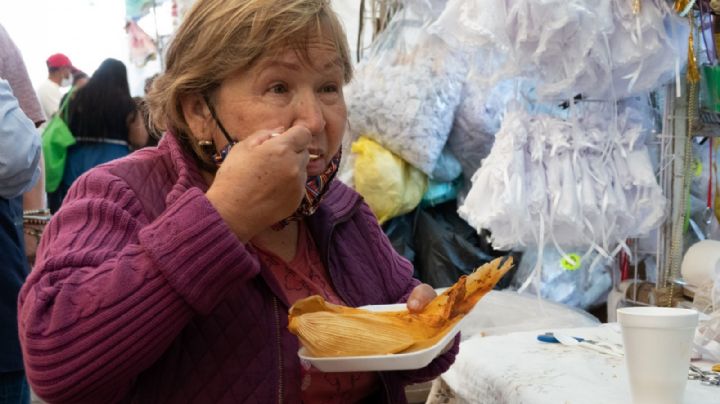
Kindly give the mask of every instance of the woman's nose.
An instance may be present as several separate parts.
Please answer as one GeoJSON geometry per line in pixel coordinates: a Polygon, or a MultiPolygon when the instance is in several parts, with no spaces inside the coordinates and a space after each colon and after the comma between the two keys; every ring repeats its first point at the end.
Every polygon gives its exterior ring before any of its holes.
{"type": "Polygon", "coordinates": [[[321,133],[324,129],[326,123],[323,112],[322,105],[317,95],[313,92],[308,92],[300,95],[296,101],[295,121],[293,125],[300,125],[306,127],[313,134],[321,133]]]}

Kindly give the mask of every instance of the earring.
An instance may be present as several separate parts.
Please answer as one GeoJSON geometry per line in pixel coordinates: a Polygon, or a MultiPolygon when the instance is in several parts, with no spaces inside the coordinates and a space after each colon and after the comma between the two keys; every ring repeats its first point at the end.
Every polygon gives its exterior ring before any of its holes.
{"type": "Polygon", "coordinates": [[[209,140],[200,140],[196,142],[199,147],[208,147],[213,145],[213,142],[209,140]]]}

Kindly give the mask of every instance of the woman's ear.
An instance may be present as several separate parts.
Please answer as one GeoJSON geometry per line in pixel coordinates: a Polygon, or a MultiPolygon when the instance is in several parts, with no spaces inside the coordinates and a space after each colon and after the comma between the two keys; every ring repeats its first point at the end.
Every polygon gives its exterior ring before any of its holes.
{"type": "Polygon", "coordinates": [[[203,97],[198,94],[191,94],[181,98],[180,102],[184,117],[188,125],[192,135],[197,140],[208,140],[212,141],[213,137],[211,128],[212,118],[208,107],[203,97]]]}

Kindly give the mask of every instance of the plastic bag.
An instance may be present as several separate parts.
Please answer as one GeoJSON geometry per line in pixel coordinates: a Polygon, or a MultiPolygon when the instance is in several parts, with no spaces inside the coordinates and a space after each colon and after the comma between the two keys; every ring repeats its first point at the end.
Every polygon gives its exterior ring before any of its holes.
{"type": "Polygon", "coordinates": [[[381,224],[393,217],[401,215],[414,209],[419,203],[427,187],[427,177],[421,172],[371,139],[362,136],[352,144],[351,149],[355,155],[354,176],[354,183],[356,191],[362,195],[381,224]]]}
{"type": "MultiPolygon", "coordinates": [[[[610,272],[612,269],[611,264],[606,264],[603,259],[597,259],[597,253],[592,253],[580,260],[579,264],[567,259],[554,248],[550,247],[543,250],[540,286],[540,295],[543,299],[579,308],[586,309],[605,302],[612,283],[610,272]]],[[[519,288],[532,273],[537,263],[538,255],[537,249],[530,249],[524,252],[523,258],[512,281],[512,288],[519,288]]],[[[531,284],[527,292],[533,294],[538,292],[535,284],[531,284]]],[[[574,258],[578,258],[585,252],[583,247],[577,254],[574,258]]]]}
{"type": "Polygon", "coordinates": [[[346,88],[349,126],[354,136],[365,134],[425,173],[431,175],[448,137],[452,124],[454,112],[460,100],[462,83],[467,73],[467,65],[461,54],[454,52],[440,39],[423,30],[429,16],[413,14],[412,4],[408,4],[406,8],[395,16],[387,28],[375,42],[366,59],[362,60],[356,68],[354,81],[346,88]]]}
{"type": "Polygon", "coordinates": [[[463,321],[461,331],[463,340],[474,335],[502,335],[514,332],[599,326],[599,322],[596,318],[584,311],[564,305],[559,304],[546,300],[539,300],[536,295],[526,294],[519,294],[510,290],[492,290],[479,301],[473,310],[469,312],[463,321]]]}
{"type": "Polygon", "coordinates": [[[504,81],[489,89],[483,86],[481,80],[473,72],[468,78],[462,91],[462,99],[457,110],[447,145],[460,162],[465,176],[468,181],[480,166],[483,159],[489,154],[495,139],[495,134],[499,131],[502,117],[509,101],[514,97],[513,84],[511,80],[504,81]]]}
{"type": "Polygon", "coordinates": [[[429,182],[427,191],[423,196],[420,205],[424,207],[431,206],[436,206],[446,202],[457,200],[458,193],[462,184],[462,177],[455,180],[448,182],[438,182],[431,180],[429,182]]]}
{"type": "MultiPolygon", "coordinates": [[[[413,239],[415,210],[410,212],[393,218],[384,223],[382,227],[384,232],[389,239],[394,249],[402,256],[412,263],[415,259],[416,254],[414,250],[414,243],[413,239]]],[[[417,272],[413,275],[417,278],[418,276],[417,272]]]]}
{"type": "Polygon", "coordinates": [[[439,157],[431,175],[430,174],[430,179],[438,182],[449,182],[454,180],[462,174],[462,168],[460,163],[448,147],[445,147],[439,157]]]}
{"type": "Polygon", "coordinates": [[[665,0],[645,0],[638,15],[632,12],[632,2],[624,0],[597,1],[575,0],[517,0],[512,2],[491,0],[450,0],[444,11],[429,30],[456,48],[471,52],[481,61],[487,83],[492,84],[508,78],[521,76],[538,80],[538,94],[545,99],[571,99],[578,94],[600,99],[618,99],[650,91],[675,75],[675,65],[683,66],[688,49],[681,39],[687,39],[687,23],[673,12],[665,0]]]}
{"type": "MultiPolygon", "coordinates": [[[[462,275],[466,275],[472,272],[479,266],[499,256],[506,255],[506,252],[494,250],[490,244],[487,231],[479,234],[459,217],[456,211],[457,204],[453,201],[432,207],[419,207],[416,213],[414,235],[414,244],[416,253],[414,263],[416,272],[420,280],[436,288],[450,286],[462,275]]],[[[508,286],[515,270],[513,269],[496,285],[497,290],[508,286]]]]}
{"type": "Polygon", "coordinates": [[[51,118],[42,135],[42,144],[45,168],[46,181],[45,186],[47,192],[53,192],[57,190],[63,177],[65,170],[67,158],[67,149],[76,143],[75,139],[62,115],[66,115],[67,106],[67,102],[64,102],[59,112],[51,118]]]}

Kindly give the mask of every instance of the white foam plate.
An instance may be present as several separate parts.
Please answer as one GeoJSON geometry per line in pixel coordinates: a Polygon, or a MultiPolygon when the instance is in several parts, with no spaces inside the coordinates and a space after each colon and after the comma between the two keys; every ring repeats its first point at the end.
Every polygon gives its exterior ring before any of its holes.
{"type": "MultiPolygon", "coordinates": [[[[459,331],[461,320],[442,338],[432,346],[416,352],[381,355],[334,357],[312,357],[305,348],[301,347],[298,353],[301,360],[308,362],[323,372],[347,372],[404,370],[419,369],[425,367],[442,352],[459,331]]],[[[372,311],[400,311],[406,308],[406,304],[393,304],[389,305],[380,305],[364,306],[360,308],[372,311]]]]}

